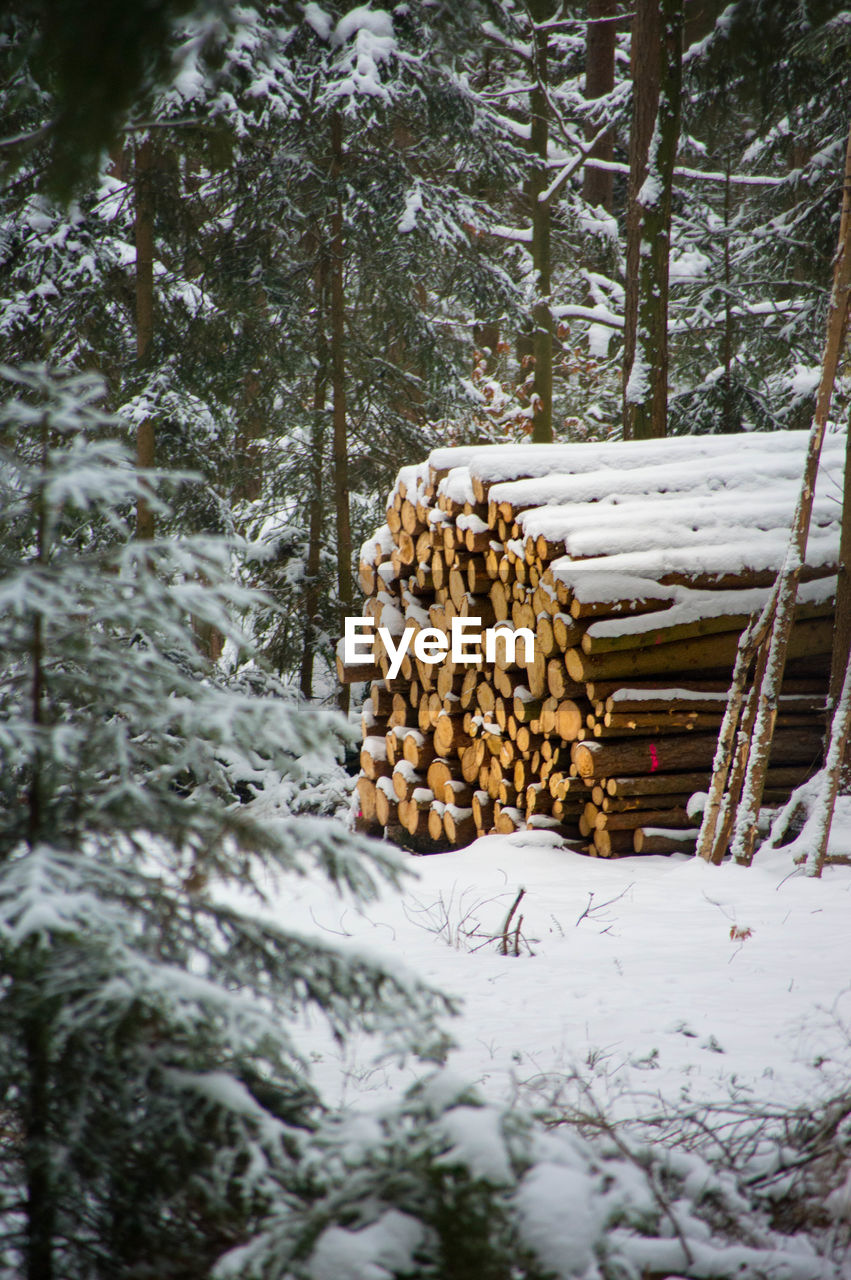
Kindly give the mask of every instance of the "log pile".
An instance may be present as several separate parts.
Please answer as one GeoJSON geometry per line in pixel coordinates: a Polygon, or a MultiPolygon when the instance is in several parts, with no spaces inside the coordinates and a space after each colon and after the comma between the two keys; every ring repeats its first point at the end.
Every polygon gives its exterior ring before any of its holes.
{"type": "MultiPolygon", "coordinates": [[[[685,438],[647,442],[436,450],[423,466],[403,468],[388,501],[387,523],[362,549],[358,581],[366,599],[362,614],[386,629],[396,648],[405,629],[413,631],[397,673],[391,678],[391,652],[377,635],[372,658],[347,666],[338,655],[338,676],[345,682],[368,681],[358,792],[362,824],[419,851],[454,849],[485,833],[552,827],[593,855],[606,857],[689,849],[699,819],[689,799],[708,785],[739,633],[765,599],[783,558],[806,445],[805,432],[757,436],[685,438]],[[533,653],[498,634],[490,661],[483,643],[472,647],[475,661],[429,663],[414,652],[414,638],[448,637],[455,619],[480,619],[476,627],[533,632],[533,653]]],[[[767,802],[779,803],[820,764],[834,604],[844,442],[827,439],[768,780],[767,802]]]]}

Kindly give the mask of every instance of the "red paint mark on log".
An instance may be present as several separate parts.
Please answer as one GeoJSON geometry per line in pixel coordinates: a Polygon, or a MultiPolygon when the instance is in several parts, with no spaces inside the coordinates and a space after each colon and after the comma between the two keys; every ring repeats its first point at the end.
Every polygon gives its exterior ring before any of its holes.
{"type": "Polygon", "coordinates": [[[655,744],[650,744],[649,749],[651,764],[650,772],[653,773],[659,769],[659,763],[656,746],[655,744]]]}

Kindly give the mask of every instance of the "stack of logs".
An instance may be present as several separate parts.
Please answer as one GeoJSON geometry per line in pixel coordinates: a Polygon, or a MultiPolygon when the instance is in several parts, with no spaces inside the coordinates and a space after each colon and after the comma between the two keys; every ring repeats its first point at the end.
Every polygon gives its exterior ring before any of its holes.
{"type": "MultiPolygon", "coordinates": [[[[598,446],[522,449],[439,450],[420,468],[403,468],[389,501],[386,526],[363,548],[358,580],[367,599],[363,612],[398,637],[405,628],[449,631],[453,617],[479,618],[481,627],[529,628],[535,635],[534,659],[527,663],[522,642],[513,656],[498,639],[495,660],[429,665],[408,649],[397,678],[389,679],[390,657],[376,638],[375,661],[348,667],[337,657],[341,681],[371,681],[363,708],[361,770],[357,785],[362,829],[384,828],[392,839],[422,853],[457,848],[484,833],[553,828],[594,856],[673,852],[692,846],[699,818],[689,798],[708,786],[739,633],[766,596],[782,556],[803,454],[803,432],[763,437],[765,457],[741,459],[742,438],[715,444],[683,471],[683,441],[658,441],[643,447],[609,444],[604,467],[598,446]]],[[[833,617],[838,534],[835,511],[817,497],[813,549],[801,589],[767,782],[766,804],[780,803],[820,764],[833,617]]],[[[842,459],[834,453],[822,467],[836,478],[842,459]]]]}

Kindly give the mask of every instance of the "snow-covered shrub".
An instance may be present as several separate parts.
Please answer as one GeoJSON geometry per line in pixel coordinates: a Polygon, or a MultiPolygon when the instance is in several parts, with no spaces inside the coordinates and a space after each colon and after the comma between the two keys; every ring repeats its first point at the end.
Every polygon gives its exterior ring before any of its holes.
{"type": "MultiPolygon", "coordinates": [[[[682,1145],[629,1140],[611,1126],[588,1138],[569,1125],[551,1127],[517,1111],[491,1105],[444,1070],[417,1084],[402,1101],[372,1112],[332,1117],[304,1142],[299,1195],[280,1200],[257,1239],[226,1257],[215,1272],[218,1280],[403,1280],[646,1280],[649,1276],[693,1280],[778,1277],[801,1280],[843,1276],[843,1239],[823,1237],[821,1251],[790,1222],[779,1230],[758,1180],[768,1144],[757,1142],[740,1171],[716,1151],[714,1160],[682,1145]]],[[[844,1183],[832,1195],[837,1217],[848,1192],[844,1183]]],[[[765,1129],[755,1113],[754,1127],[765,1129]]]]}

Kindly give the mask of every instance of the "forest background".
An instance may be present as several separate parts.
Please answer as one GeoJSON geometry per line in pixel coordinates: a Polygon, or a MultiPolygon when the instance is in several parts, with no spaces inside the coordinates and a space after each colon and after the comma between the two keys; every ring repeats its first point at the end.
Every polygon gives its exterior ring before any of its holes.
{"type": "Polygon", "coordinates": [[[404,871],[395,852],[319,819],[345,802],[335,690],[328,676],[342,617],[352,612],[353,549],[377,522],[393,473],[440,443],[578,440],[809,426],[839,213],[849,94],[851,13],[837,3],[685,0],[366,5],[12,0],[0,19],[3,184],[0,190],[0,653],[0,1261],[8,1274],[59,1277],[331,1276],[514,1277],[743,1274],[843,1275],[848,1226],[824,1219],[825,1188],[840,1194],[848,1158],[848,1090],[814,1114],[748,1115],[716,1160],[663,1143],[632,1149],[603,1117],[568,1130],[486,1104],[463,1082],[426,1078],[379,1118],[334,1115],[311,1086],[295,1021],[305,1006],[320,1011],[338,1039],[357,1026],[428,1062],[442,1059],[451,1002],[401,971],[245,909],[244,894],[267,895],[270,877],[321,875],[360,900],[404,871]]]}
{"type": "Polygon", "coordinates": [[[179,24],[169,5],[158,11],[158,55],[144,54],[147,18],[115,20],[106,4],[33,25],[37,7],[8,10],[3,44],[6,183],[2,211],[2,350],[7,363],[45,360],[100,374],[143,464],[190,468],[205,477],[177,517],[182,530],[237,531],[247,539],[244,578],[265,588],[285,611],[254,621],[269,665],[308,697],[326,692],[342,617],[352,613],[353,551],[381,520],[382,500],[400,464],[421,460],[436,443],[585,439],[807,427],[811,418],[839,210],[849,84],[849,16],[841,4],[675,3],[494,3],[403,5],[392,10],[308,6],[210,7],[179,24]]]}

